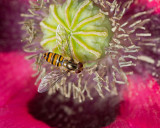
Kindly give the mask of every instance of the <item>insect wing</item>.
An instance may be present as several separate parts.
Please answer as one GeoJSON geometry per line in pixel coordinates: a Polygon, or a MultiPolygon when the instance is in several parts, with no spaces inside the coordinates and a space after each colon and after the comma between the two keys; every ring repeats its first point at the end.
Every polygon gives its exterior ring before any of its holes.
{"type": "Polygon", "coordinates": [[[66,73],[67,72],[64,73],[56,70],[54,71],[53,71],[49,73],[42,79],[40,84],[38,88],[38,92],[41,93],[48,91],[51,87],[53,87],[60,79],[61,81],[61,79],[66,73]]]}
{"type": "Polygon", "coordinates": [[[56,37],[58,45],[58,48],[63,55],[69,55],[67,56],[71,57],[72,60],[72,55],[71,51],[68,37],[67,33],[65,29],[62,25],[59,24],[57,27],[56,32],[56,37]]]}
{"type": "Polygon", "coordinates": [[[66,47],[67,47],[65,42],[67,41],[67,35],[65,29],[60,25],[58,25],[56,31],[56,43],[57,41],[59,51],[60,51],[63,55],[67,53],[65,53],[66,51],[66,47]]]}

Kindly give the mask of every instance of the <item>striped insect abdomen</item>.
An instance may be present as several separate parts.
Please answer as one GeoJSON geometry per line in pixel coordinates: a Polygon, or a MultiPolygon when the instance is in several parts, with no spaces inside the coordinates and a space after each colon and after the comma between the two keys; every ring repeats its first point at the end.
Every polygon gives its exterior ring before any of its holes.
{"type": "Polygon", "coordinates": [[[55,53],[49,52],[45,53],[43,55],[46,61],[58,67],[58,66],[62,66],[62,64],[64,60],[64,58],[60,55],[55,53]]]}

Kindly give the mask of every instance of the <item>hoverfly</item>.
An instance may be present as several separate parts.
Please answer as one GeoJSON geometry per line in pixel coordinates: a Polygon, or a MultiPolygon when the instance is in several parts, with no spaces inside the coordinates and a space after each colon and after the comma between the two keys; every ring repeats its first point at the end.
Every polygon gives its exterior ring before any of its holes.
{"type": "Polygon", "coordinates": [[[38,92],[41,93],[47,91],[48,89],[53,87],[63,76],[67,75],[68,72],[73,71],[76,73],[80,73],[83,69],[83,64],[81,62],[77,63],[75,63],[73,59],[72,54],[68,40],[68,36],[67,33],[63,27],[64,26],[59,25],[57,26],[56,35],[57,43],[61,46],[57,48],[61,51],[61,53],[68,55],[71,59],[70,60],[64,59],[64,57],[58,54],[51,52],[44,53],[43,56],[44,57],[46,61],[55,66],[59,67],[61,66],[65,68],[66,70],[65,72],[61,72],[56,70],[54,70],[46,75],[44,78],[42,78],[41,82],[38,88],[38,92]],[[66,50],[66,46],[67,48],[69,50],[66,50]]]}

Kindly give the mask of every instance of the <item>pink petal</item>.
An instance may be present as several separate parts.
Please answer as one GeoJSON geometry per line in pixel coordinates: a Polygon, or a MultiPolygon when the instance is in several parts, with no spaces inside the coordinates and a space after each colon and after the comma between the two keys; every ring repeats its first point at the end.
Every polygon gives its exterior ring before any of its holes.
{"type": "Polygon", "coordinates": [[[1,73],[0,82],[1,80],[0,87],[0,128],[46,128],[50,127],[41,122],[33,118],[28,112],[27,107],[27,103],[35,96],[37,88],[34,84],[35,79],[30,76],[34,73],[31,66],[31,62],[28,61],[24,59],[24,53],[18,52],[11,52],[9,53],[0,53],[0,75],[1,73]]]}
{"type": "Polygon", "coordinates": [[[160,12],[160,0],[137,0],[135,3],[138,5],[146,6],[148,9],[154,9],[155,12],[159,14],[160,12]]]}
{"type": "Polygon", "coordinates": [[[118,115],[116,119],[110,126],[106,127],[107,128],[159,128],[160,126],[160,87],[152,77],[149,77],[145,78],[141,76],[137,76],[135,75],[129,78],[129,82],[128,91],[127,89],[124,93],[124,101],[121,103],[120,108],[120,115],[118,115]]]}

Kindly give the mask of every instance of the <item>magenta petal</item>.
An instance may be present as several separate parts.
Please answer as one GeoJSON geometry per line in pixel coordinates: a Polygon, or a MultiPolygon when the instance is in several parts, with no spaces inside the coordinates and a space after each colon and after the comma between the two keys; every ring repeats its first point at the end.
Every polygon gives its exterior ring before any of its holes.
{"type": "Polygon", "coordinates": [[[124,96],[125,100],[125,102],[126,103],[122,104],[121,109],[122,117],[124,118],[133,124],[135,124],[132,126],[139,128],[159,128],[160,126],[160,87],[152,77],[142,78],[139,76],[132,76],[130,79],[130,84],[128,92],[126,92],[124,96]]]}
{"type": "Polygon", "coordinates": [[[28,112],[27,108],[27,104],[29,100],[33,98],[36,93],[37,88],[34,84],[35,79],[34,79],[30,76],[34,73],[31,67],[31,63],[24,59],[24,53],[18,52],[11,52],[7,53],[0,53],[0,75],[1,73],[0,82],[1,80],[0,87],[0,128],[46,128],[50,127],[41,122],[33,118],[28,112]]]}
{"type": "MultiPolygon", "coordinates": [[[[1,76],[0,81],[1,81],[0,88],[0,96],[1,94],[0,101],[0,106],[8,105],[8,101],[9,102],[15,99],[16,99],[18,94],[22,93],[24,90],[29,92],[31,89],[35,88],[33,85],[33,81],[34,81],[31,77],[31,73],[32,75],[33,71],[31,68],[30,63],[25,60],[24,59],[24,54],[19,52],[10,52],[8,53],[0,53],[0,72],[1,76]]],[[[20,99],[23,101],[20,102],[25,102],[25,101],[30,99],[28,95],[28,97],[26,97],[25,96],[20,99]],[[23,98],[23,100],[22,99],[23,98]]]]}
{"type": "Polygon", "coordinates": [[[48,128],[50,127],[44,124],[44,123],[37,120],[32,117],[28,112],[26,107],[11,107],[11,105],[8,109],[8,105],[6,108],[1,108],[1,111],[4,111],[2,112],[0,112],[1,113],[0,118],[0,127],[3,128],[48,128]]]}
{"type": "Polygon", "coordinates": [[[160,0],[137,0],[135,3],[138,5],[146,6],[148,9],[154,9],[155,12],[159,14],[160,12],[160,0]]]}
{"type": "MultiPolygon", "coordinates": [[[[129,122],[126,120],[122,118],[118,117],[116,119],[112,124],[107,127],[104,128],[131,128],[133,127],[130,127],[129,122]]],[[[132,128],[137,128],[138,127],[134,127],[132,128]]]]}
{"type": "Polygon", "coordinates": [[[160,126],[160,87],[152,77],[145,78],[141,78],[141,76],[137,76],[135,75],[129,78],[129,84],[128,89],[125,93],[124,91],[124,100],[122,104],[120,106],[120,114],[117,118],[115,122],[113,123],[108,127],[106,128],[142,128],[159,128],[160,126]],[[118,124],[117,122],[118,120],[118,124]]]}

